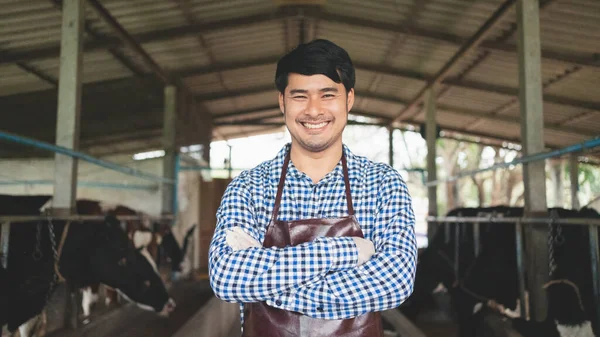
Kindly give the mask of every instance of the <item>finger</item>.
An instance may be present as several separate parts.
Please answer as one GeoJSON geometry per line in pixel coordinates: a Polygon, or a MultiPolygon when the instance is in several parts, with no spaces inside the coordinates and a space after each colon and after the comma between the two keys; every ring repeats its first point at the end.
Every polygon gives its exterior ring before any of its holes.
{"type": "Polygon", "coordinates": [[[247,233],[241,228],[239,227],[235,227],[234,229],[237,234],[239,234],[239,238],[243,238],[244,242],[244,244],[248,246],[249,247],[261,247],[260,243],[247,233]]]}

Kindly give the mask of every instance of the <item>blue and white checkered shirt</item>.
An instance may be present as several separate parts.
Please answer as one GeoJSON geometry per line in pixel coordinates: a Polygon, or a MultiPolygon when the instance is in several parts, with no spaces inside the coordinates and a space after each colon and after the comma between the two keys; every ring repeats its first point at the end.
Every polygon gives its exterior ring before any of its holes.
{"type": "MultiPolygon", "coordinates": [[[[357,266],[358,252],[351,237],[319,238],[309,243],[283,248],[252,248],[235,251],[226,243],[226,230],[238,226],[262,244],[272,215],[279,180],[285,156],[291,144],[287,144],[274,159],[263,163],[251,170],[243,172],[230,183],[226,190],[217,213],[217,225],[209,251],[209,271],[211,285],[217,297],[225,301],[241,303],[243,324],[243,303],[264,301],[270,306],[300,313],[314,318],[329,319],[347,319],[369,312],[385,310],[399,306],[412,292],[416,267],[417,248],[414,230],[414,216],[407,186],[398,172],[385,164],[372,162],[366,158],[352,154],[345,144],[343,148],[347,160],[352,197],[357,219],[365,237],[373,242],[376,253],[364,264],[357,266]]],[[[341,161],[332,171],[316,184],[305,174],[299,171],[290,161],[282,197],[278,219],[284,221],[314,218],[340,218],[348,215],[341,161]]]]}

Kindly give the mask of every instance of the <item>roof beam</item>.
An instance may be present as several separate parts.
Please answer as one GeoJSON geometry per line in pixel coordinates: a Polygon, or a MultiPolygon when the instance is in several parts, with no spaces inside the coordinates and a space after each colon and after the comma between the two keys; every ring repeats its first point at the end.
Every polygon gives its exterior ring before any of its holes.
{"type": "MultiPolygon", "coordinates": [[[[445,85],[449,85],[457,88],[482,91],[516,97],[520,94],[518,88],[514,88],[475,81],[469,81],[454,79],[447,79],[442,82],[445,85]]],[[[368,71],[385,74],[412,79],[426,81],[426,75],[414,71],[395,68],[382,65],[374,65],[363,63],[355,63],[356,68],[368,71]]],[[[247,95],[263,93],[274,90],[273,85],[246,89],[231,93],[221,93],[201,95],[196,96],[199,100],[207,101],[231,98],[247,95]]],[[[592,102],[578,100],[560,96],[544,94],[544,102],[575,107],[583,109],[600,111],[600,104],[592,102]]],[[[358,91],[356,95],[366,97],[366,93],[358,91]]],[[[231,64],[228,69],[237,69],[231,64]]],[[[404,102],[401,104],[405,105],[408,103],[404,102]]]]}
{"type": "MultiPolygon", "coordinates": [[[[370,28],[384,31],[400,33],[410,37],[421,38],[426,38],[449,44],[460,46],[465,45],[467,41],[463,37],[444,32],[434,31],[412,25],[400,25],[368,20],[356,17],[351,17],[330,13],[319,13],[314,15],[318,18],[327,22],[342,24],[358,27],[370,28]]],[[[542,52],[542,59],[569,63],[592,67],[599,67],[597,61],[599,57],[595,55],[585,56],[576,56],[547,50],[542,52]]],[[[484,41],[479,44],[479,48],[484,50],[505,52],[517,54],[517,46],[507,43],[491,41],[484,41]]]]}
{"type": "MultiPolygon", "coordinates": [[[[261,23],[295,17],[299,11],[287,10],[283,12],[275,11],[266,13],[205,24],[197,24],[152,31],[136,35],[133,37],[139,44],[166,41],[176,38],[195,36],[200,33],[204,34],[221,30],[239,28],[261,23]]],[[[399,25],[367,20],[355,17],[342,16],[334,13],[316,12],[307,12],[304,17],[323,21],[394,32],[418,38],[427,38],[454,45],[462,45],[466,42],[463,37],[443,32],[429,30],[411,25],[399,25]]],[[[0,63],[14,63],[18,61],[27,61],[51,58],[58,58],[60,54],[60,45],[31,50],[0,54],[0,63]]],[[[599,56],[575,56],[559,52],[547,51],[542,51],[542,59],[551,60],[592,67],[600,67],[597,63],[599,56]]],[[[108,38],[100,41],[91,41],[84,44],[84,51],[91,51],[122,47],[124,42],[117,38],[108,38]]],[[[501,51],[516,54],[518,46],[506,43],[490,41],[484,41],[478,46],[482,49],[492,51],[501,51]]]]}
{"type": "MultiPolygon", "coordinates": [[[[270,21],[280,20],[286,17],[290,17],[295,16],[295,13],[288,13],[270,12],[257,15],[220,21],[206,24],[196,24],[153,31],[135,35],[131,38],[139,44],[167,41],[177,38],[189,37],[227,29],[241,28],[270,21]]],[[[7,53],[0,54],[0,64],[5,63],[14,63],[18,61],[27,61],[52,58],[58,58],[60,54],[60,44],[54,46],[19,52],[7,53]]],[[[119,38],[107,38],[99,41],[91,41],[84,43],[84,51],[87,52],[122,47],[126,44],[119,38]]],[[[90,0],[90,3],[94,3],[98,4],[97,0],[90,0]]]]}
{"type": "Polygon", "coordinates": [[[17,66],[23,70],[34,75],[40,79],[56,87],[58,86],[58,80],[42,71],[31,65],[29,65],[23,62],[17,62],[17,66]]]}
{"type": "Polygon", "coordinates": [[[263,112],[271,111],[275,110],[279,111],[280,108],[279,105],[270,105],[272,106],[268,106],[257,108],[248,109],[240,110],[232,112],[217,114],[213,114],[213,119],[215,122],[219,119],[229,118],[234,117],[238,117],[263,112]]]}
{"type": "MultiPolygon", "coordinates": [[[[108,51],[119,61],[134,74],[139,76],[143,76],[144,71],[125,55],[121,49],[115,48],[108,48],[108,51]]],[[[97,33],[88,22],[84,22],[84,28],[86,33],[96,40],[99,41],[104,39],[104,37],[97,33]]],[[[58,0],[51,0],[52,4],[60,11],[62,12],[62,1],[58,0]]]]}
{"type": "Polygon", "coordinates": [[[261,94],[270,92],[274,92],[277,90],[274,85],[265,86],[250,88],[243,89],[235,91],[221,92],[207,94],[201,95],[196,95],[195,98],[203,102],[219,100],[224,99],[228,99],[237,97],[257,94],[261,94]]]}
{"type": "MultiPolygon", "coordinates": [[[[520,117],[491,115],[487,112],[478,111],[450,106],[449,105],[437,104],[438,110],[453,114],[492,121],[514,124],[520,125],[520,117]]],[[[239,117],[272,110],[279,110],[279,105],[272,105],[261,108],[257,108],[237,111],[223,114],[213,115],[216,125],[218,125],[218,120],[226,118],[239,117]]],[[[544,127],[549,130],[554,131],[571,133],[583,135],[589,137],[594,137],[596,134],[587,130],[572,128],[565,128],[564,125],[548,123],[545,123],[544,127]]],[[[373,99],[402,105],[406,106],[410,103],[392,96],[369,93],[359,93],[355,96],[358,98],[373,99]]],[[[363,116],[386,119],[390,122],[394,119],[387,116],[368,114],[361,114],[363,116]]],[[[355,112],[360,115],[360,111],[355,112]]],[[[355,110],[350,112],[354,114],[355,110]]]]}
{"type": "Polygon", "coordinates": [[[153,59],[141,46],[120,24],[98,0],[88,0],[88,3],[94,8],[96,12],[117,34],[120,40],[128,47],[135,51],[144,61],[154,74],[166,84],[173,84],[173,78],[157,64],[153,59]]]}
{"type": "Polygon", "coordinates": [[[443,81],[448,75],[451,69],[466,55],[480,44],[487,36],[495,26],[509,11],[509,10],[515,2],[515,0],[508,0],[503,3],[469,40],[464,44],[461,47],[454,55],[427,83],[417,94],[411,101],[392,121],[392,123],[396,122],[403,118],[406,114],[410,114],[418,105],[423,99],[427,91],[443,81]]]}

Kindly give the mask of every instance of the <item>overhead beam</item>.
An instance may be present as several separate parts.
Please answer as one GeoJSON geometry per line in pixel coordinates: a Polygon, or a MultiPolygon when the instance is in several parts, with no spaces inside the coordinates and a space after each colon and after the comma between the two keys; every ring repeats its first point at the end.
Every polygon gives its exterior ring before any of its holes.
{"type": "MultiPolygon", "coordinates": [[[[166,41],[178,38],[194,36],[200,33],[204,34],[219,31],[244,27],[266,22],[279,21],[283,19],[296,17],[298,11],[288,10],[284,12],[277,11],[205,24],[197,24],[152,31],[132,36],[140,44],[166,41]]],[[[404,35],[417,38],[426,38],[457,46],[464,45],[466,41],[463,37],[444,32],[430,30],[412,25],[400,25],[368,20],[360,18],[345,16],[333,13],[305,13],[305,17],[325,22],[329,22],[404,34],[404,35]]],[[[18,61],[27,61],[59,57],[60,45],[31,50],[8,53],[3,53],[0,57],[0,63],[14,63],[18,61]]],[[[542,51],[542,57],[547,60],[575,64],[590,67],[600,67],[597,62],[600,57],[592,55],[588,56],[576,56],[559,52],[549,51],[542,51]]],[[[124,43],[118,38],[108,38],[101,41],[91,41],[84,44],[85,52],[122,47],[124,43]]],[[[517,46],[506,43],[490,41],[485,41],[478,45],[480,49],[488,50],[493,52],[498,51],[517,54],[517,46]]]]}
{"type": "MultiPolygon", "coordinates": [[[[200,33],[204,34],[223,30],[241,28],[271,21],[279,21],[286,17],[293,17],[296,13],[280,13],[276,11],[267,13],[232,19],[211,23],[189,25],[171,28],[152,31],[132,36],[133,40],[140,44],[168,41],[177,38],[193,37],[200,33]]],[[[0,57],[0,64],[5,63],[14,63],[20,61],[28,61],[52,58],[57,58],[60,53],[60,45],[35,49],[21,52],[3,53],[0,57]]],[[[126,44],[119,38],[107,38],[100,41],[90,41],[84,44],[84,51],[88,52],[122,47],[126,44]]]]}
{"type": "Polygon", "coordinates": [[[163,69],[153,59],[142,47],[121,25],[108,11],[98,0],[87,0],[101,18],[114,30],[121,41],[128,47],[135,51],[144,61],[154,74],[166,84],[173,84],[173,78],[163,69]]]}
{"type": "MultiPolygon", "coordinates": [[[[412,25],[401,25],[376,21],[355,17],[345,16],[333,13],[323,13],[316,14],[316,18],[332,23],[343,24],[356,27],[367,28],[390,32],[399,33],[410,37],[419,38],[426,38],[453,45],[460,46],[465,45],[467,41],[463,37],[445,32],[436,31],[412,25]]],[[[547,50],[542,52],[542,58],[551,61],[555,61],[581,65],[581,66],[600,67],[596,62],[600,57],[595,55],[583,56],[576,56],[569,54],[547,50]]],[[[512,44],[492,41],[483,41],[477,46],[481,49],[493,52],[504,52],[517,54],[517,46],[512,44]]]]}
{"type": "MultiPolygon", "coordinates": [[[[437,104],[437,109],[449,113],[486,120],[520,125],[521,121],[518,117],[495,115],[491,115],[487,112],[479,111],[456,107],[445,104],[437,104]]],[[[235,117],[244,117],[242,116],[272,110],[278,110],[279,106],[274,104],[263,108],[255,108],[214,115],[215,120],[226,118],[235,117]]],[[[547,130],[571,133],[592,137],[596,136],[597,134],[589,130],[574,128],[565,128],[563,124],[545,123],[544,126],[547,130]]],[[[358,98],[373,99],[407,106],[408,102],[392,96],[377,94],[366,92],[360,92],[355,96],[358,98]]],[[[254,89],[248,89],[247,92],[254,94],[267,91],[260,91],[266,88],[256,88],[254,89]]],[[[238,95],[218,95],[219,99],[228,98],[239,97],[238,95]]],[[[367,117],[380,118],[390,118],[386,116],[374,116],[371,114],[366,114],[367,117]]],[[[204,98],[209,98],[209,96],[204,96],[204,98]]],[[[355,111],[351,111],[353,114],[355,111]]]]}
{"type": "Polygon", "coordinates": [[[224,99],[229,99],[244,96],[258,94],[262,94],[267,93],[272,91],[276,91],[275,85],[268,85],[266,86],[257,87],[251,88],[247,88],[239,90],[233,91],[212,93],[208,94],[198,95],[195,96],[196,99],[203,102],[219,100],[224,99]]]}
{"type": "MultiPolygon", "coordinates": [[[[447,78],[442,81],[442,84],[462,89],[475,90],[511,96],[518,97],[520,89],[511,87],[496,85],[488,83],[476,81],[469,81],[453,78],[447,78]]],[[[255,61],[216,65],[215,68],[207,67],[197,68],[175,73],[182,77],[188,77],[205,75],[220,71],[230,71],[242,69],[255,66],[264,66],[274,64],[278,61],[272,57],[255,61]]],[[[416,80],[427,81],[428,75],[413,70],[397,68],[384,65],[361,62],[354,62],[355,67],[360,70],[412,79],[416,80]]],[[[545,94],[544,101],[549,103],[572,106],[579,108],[600,111],[600,104],[592,102],[579,100],[560,96],[545,94]]],[[[236,93],[228,94],[220,94],[213,94],[199,95],[195,97],[204,101],[235,97],[240,96],[236,93]]],[[[271,90],[274,86],[263,86],[263,87],[252,89],[246,89],[249,94],[254,94],[271,90]]],[[[245,91],[238,91],[243,94],[245,91]]]]}
{"type": "Polygon", "coordinates": [[[23,70],[34,75],[40,79],[54,86],[54,87],[58,86],[58,80],[33,66],[27,64],[23,62],[17,62],[17,66],[23,70]]]}
{"type": "MultiPolygon", "coordinates": [[[[134,74],[139,76],[143,76],[144,72],[142,69],[126,56],[124,52],[117,48],[108,48],[109,53],[111,54],[120,62],[134,74]]],[[[103,40],[105,37],[102,36],[95,31],[89,22],[84,22],[84,29],[87,34],[96,40],[103,40]]],[[[62,0],[50,0],[51,2],[59,11],[62,10],[62,0]]]]}
{"type": "Polygon", "coordinates": [[[455,65],[466,55],[480,44],[487,36],[499,21],[507,14],[516,0],[506,0],[480,28],[454,55],[427,83],[417,94],[405,108],[393,119],[392,123],[395,123],[409,114],[420,104],[428,90],[440,83],[444,80],[455,65]]]}

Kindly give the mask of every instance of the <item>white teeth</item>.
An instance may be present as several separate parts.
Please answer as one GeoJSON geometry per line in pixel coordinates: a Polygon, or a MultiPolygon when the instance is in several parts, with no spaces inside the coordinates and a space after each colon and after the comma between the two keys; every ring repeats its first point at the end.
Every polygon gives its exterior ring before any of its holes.
{"type": "Polygon", "coordinates": [[[303,123],[303,125],[307,128],[312,129],[316,129],[321,128],[327,125],[329,123],[327,122],[324,122],[317,124],[303,123]]]}

